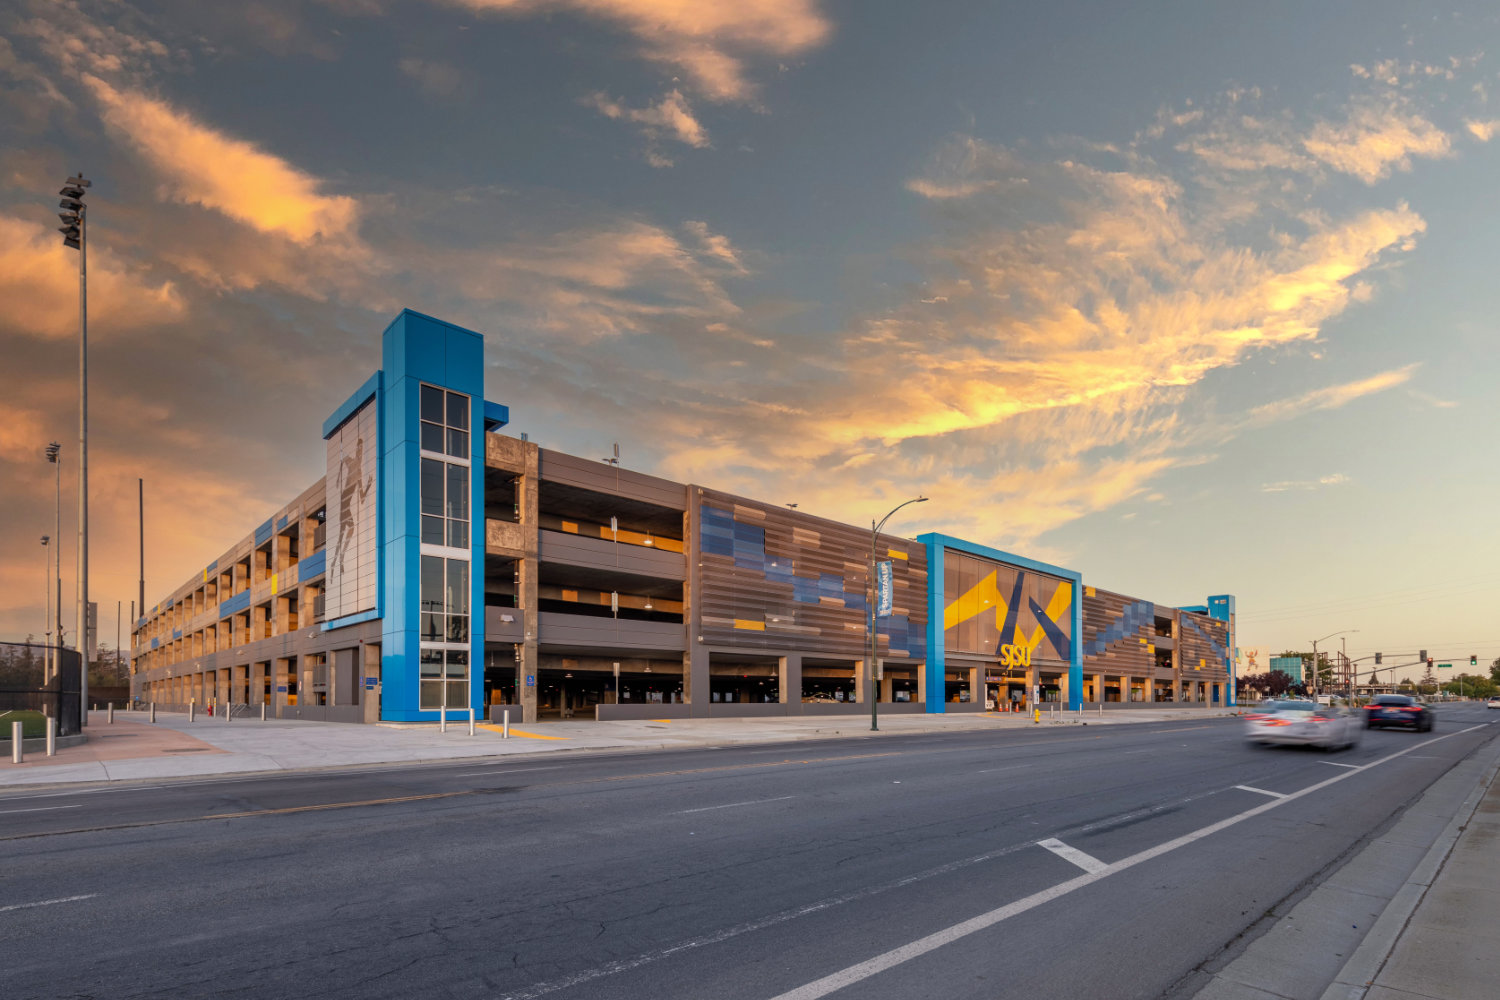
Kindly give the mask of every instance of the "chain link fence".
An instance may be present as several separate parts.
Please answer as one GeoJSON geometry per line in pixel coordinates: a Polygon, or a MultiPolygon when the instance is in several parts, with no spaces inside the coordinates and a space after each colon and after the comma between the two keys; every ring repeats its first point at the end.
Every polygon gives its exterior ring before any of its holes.
{"type": "MultiPolygon", "coordinates": [[[[82,657],[76,650],[54,648],[37,644],[0,642],[0,723],[9,715],[30,717],[34,713],[57,719],[57,735],[64,736],[79,733],[82,728],[82,704],[81,691],[82,657]]],[[[10,726],[0,726],[0,740],[10,740],[10,726]]]]}

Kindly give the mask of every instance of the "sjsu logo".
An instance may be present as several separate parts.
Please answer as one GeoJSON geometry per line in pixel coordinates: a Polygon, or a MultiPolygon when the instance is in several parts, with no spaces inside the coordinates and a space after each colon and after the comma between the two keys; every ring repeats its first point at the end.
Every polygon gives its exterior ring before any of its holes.
{"type": "Polygon", "coordinates": [[[1031,663],[1031,651],[1029,647],[1009,644],[999,647],[1001,666],[1012,667],[1029,667],[1031,663]]]}

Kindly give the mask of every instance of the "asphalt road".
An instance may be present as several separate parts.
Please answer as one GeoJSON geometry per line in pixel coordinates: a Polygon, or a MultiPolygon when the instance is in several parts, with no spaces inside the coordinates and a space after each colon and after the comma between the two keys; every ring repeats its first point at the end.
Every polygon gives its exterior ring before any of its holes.
{"type": "Polygon", "coordinates": [[[1202,966],[1233,954],[1265,929],[1268,910],[1314,885],[1455,763],[1500,732],[1482,706],[1442,708],[1434,733],[1367,732],[1359,748],[1336,753],[1248,747],[1237,720],[1015,730],[734,748],[411,766],[0,795],[0,997],[198,997],[723,998],[731,1000],[842,998],[1136,998],[1189,995],[1203,979],[1202,966]]]}

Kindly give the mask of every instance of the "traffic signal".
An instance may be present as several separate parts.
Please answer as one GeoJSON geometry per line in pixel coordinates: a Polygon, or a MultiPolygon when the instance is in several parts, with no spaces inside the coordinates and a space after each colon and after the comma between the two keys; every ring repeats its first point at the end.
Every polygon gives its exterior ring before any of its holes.
{"type": "Polygon", "coordinates": [[[1374,661],[1376,665],[1380,665],[1382,662],[1383,653],[1378,652],[1374,654],[1374,661]]]}
{"type": "Polygon", "coordinates": [[[1434,661],[1432,657],[1428,657],[1426,662],[1429,669],[1433,668],[1434,661]]]}
{"type": "Polygon", "coordinates": [[[1477,666],[1477,655],[1471,655],[1470,661],[1472,666],[1477,666]]]}
{"type": "Polygon", "coordinates": [[[1427,651],[1424,649],[1419,652],[1419,660],[1426,660],[1431,662],[1431,659],[1428,655],[1427,651]]]}

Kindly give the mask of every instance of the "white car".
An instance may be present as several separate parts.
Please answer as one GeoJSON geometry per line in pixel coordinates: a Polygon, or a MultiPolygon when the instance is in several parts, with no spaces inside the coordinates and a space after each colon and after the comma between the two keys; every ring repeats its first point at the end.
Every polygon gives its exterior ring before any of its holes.
{"type": "Polygon", "coordinates": [[[1330,749],[1356,746],[1359,741],[1364,727],[1363,717],[1342,706],[1321,706],[1307,700],[1282,700],[1265,703],[1259,712],[1246,717],[1246,735],[1251,742],[1263,745],[1290,745],[1313,746],[1330,749]]]}
{"type": "Polygon", "coordinates": [[[1496,696],[1488,699],[1487,704],[1487,709],[1500,709],[1500,696],[1496,696]]]}

